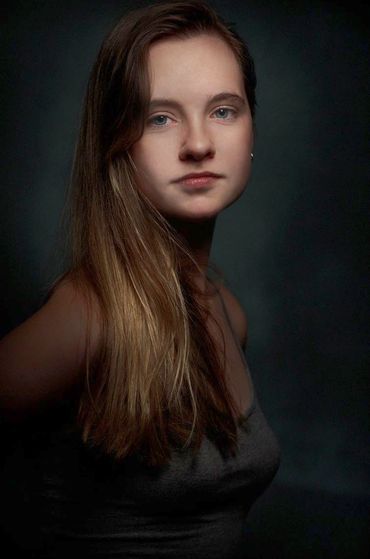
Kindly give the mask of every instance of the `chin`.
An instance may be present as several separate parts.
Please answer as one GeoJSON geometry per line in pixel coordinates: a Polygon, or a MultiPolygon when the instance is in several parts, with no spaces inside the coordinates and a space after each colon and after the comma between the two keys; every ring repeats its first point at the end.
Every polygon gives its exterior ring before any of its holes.
{"type": "Polygon", "coordinates": [[[172,219],[183,221],[194,222],[198,222],[207,221],[211,219],[215,219],[220,212],[210,211],[180,211],[176,212],[166,210],[168,211],[161,211],[162,215],[167,219],[171,220],[172,219]]]}
{"type": "Polygon", "coordinates": [[[225,209],[231,205],[240,197],[244,190],[244,188],[242,191],[234,192],[232,196],[225,197],[224,199],[201,201],[201,200],[196,201],[192,204],[188,204],[183,206],[171,207],[167,206],[167,207],[158,208],[162,215],[169,219],[173,218],[173,219],[189,221],[202,221],[214,219],[225,209]]]}

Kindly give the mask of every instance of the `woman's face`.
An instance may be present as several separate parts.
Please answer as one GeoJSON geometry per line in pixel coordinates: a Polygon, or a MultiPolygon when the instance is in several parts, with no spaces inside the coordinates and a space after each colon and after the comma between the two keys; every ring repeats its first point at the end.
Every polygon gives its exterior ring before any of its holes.
{"type": "Polygon", "coordinates": [[[240,197],[250,176],[253,135],[252,119],[244,87],[242,74],[232,49],[218,36],[203,34],[195,37],[183,39],[164,39],[150,46],[148,62],[151,84],[151,104],[143,135],[131,148],[130,153],[137,167],[139,187],[164,216],[195,221],[214,217],[240,197]],[[205,176],[197,179],[181,180],[186,174],[213,173],[218,177],[205,176]]]}

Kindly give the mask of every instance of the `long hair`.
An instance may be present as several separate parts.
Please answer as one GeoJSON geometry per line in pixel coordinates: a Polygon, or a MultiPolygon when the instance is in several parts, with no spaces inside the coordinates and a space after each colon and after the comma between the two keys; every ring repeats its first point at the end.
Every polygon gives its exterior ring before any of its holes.
{"type": "Polygon", "coordinates": [[[194,278],[200,270],[185,242],[137,186],[135,167],[129,153],[130,148],[142,135],[150,98],[150,85],[147,67],[148,51],[151,43],[169,37],[189,37],[202,33],[211,33],[223,38],[233,51],[240,66],[252,115],[255,109],[255,76],[253,62],[245,44],[230,24],[226,24],[205,2],[195,0],[158,3],[126,13],[104,40],[89,78],[68,196],[68,243],[70,254],[68,269],[54,283],[53,289],[67,274],[85,295],[91,314],[93,297],[98,304],[102,329],[102,341],[99,354],[92,362],[90,344],[87,345],[84,383],[79,402],[77,421],[84,442],[119,461],[136,452],[151,466],[165,465],[171,457],[171,446],[197,451],[205,434],[216,443],[222,453],[235,455],[237,444],[237,425],[244,417],[233,418],[238,413],[224,377],[225,363],[220,360],[213,340],[206,327],[207,313],[206,297],[196,286],[194,278]]]}

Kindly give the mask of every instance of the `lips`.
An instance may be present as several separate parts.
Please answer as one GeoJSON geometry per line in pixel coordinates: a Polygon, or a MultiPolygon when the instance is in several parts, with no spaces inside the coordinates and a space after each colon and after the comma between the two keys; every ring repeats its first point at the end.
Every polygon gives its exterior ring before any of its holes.
{"type": "Polygon", "coordinates": [[[175,180],[175,182],[178,182],[183,181],[189,179],[199,179],[202,177],[211,177],[218,178],[222,177],[222,175],[211,172],[205,171],[204,172],[198,173],[191,173],[183,176],[175,180]]]}

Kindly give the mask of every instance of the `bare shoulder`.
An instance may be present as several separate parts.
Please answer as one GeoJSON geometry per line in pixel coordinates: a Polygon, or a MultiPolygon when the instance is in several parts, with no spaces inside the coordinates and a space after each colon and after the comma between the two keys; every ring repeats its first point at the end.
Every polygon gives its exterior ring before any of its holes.
{"type": "Polygon", "coordinates": [[[92,338],[91,349],[92,355],[97,349],[100,337],[99,323],[96,317],[89,322],[85,297],[72,281],[66,278],[55,286],[45,304],[36,312],[0,340],[0,407],[10,415],[23,415],[45,404],[58,401],[79,385],[84,376],[84,363],[87,332],[92,338]]]}
{"type": "Polygon", "coordinates": [[[234,293],[227,287],[223,284],[219,283],[217,286],[219,290],[224,302],[228,312],[229,316],[235,331],[240,341],[242,347],[245,348],[247,344],[248,332],[248,325],[247,316],[245,311],[242,305],[234,293]]]}
{"type": "Polygon", "coordinates": [[[65,322],[75,334],[75,338],[83,341],[80,345],[81,358],[83,347],[88,333],[90,337],[92,355],[96,354],[99,348],[101,337],[102,325],[100,308],[96,297],[91,289],[82,289],[80,285],[70,277],[66,277],[53,289],[47,302],[50,312],[60,316],[64,315],[65,322]]]}

